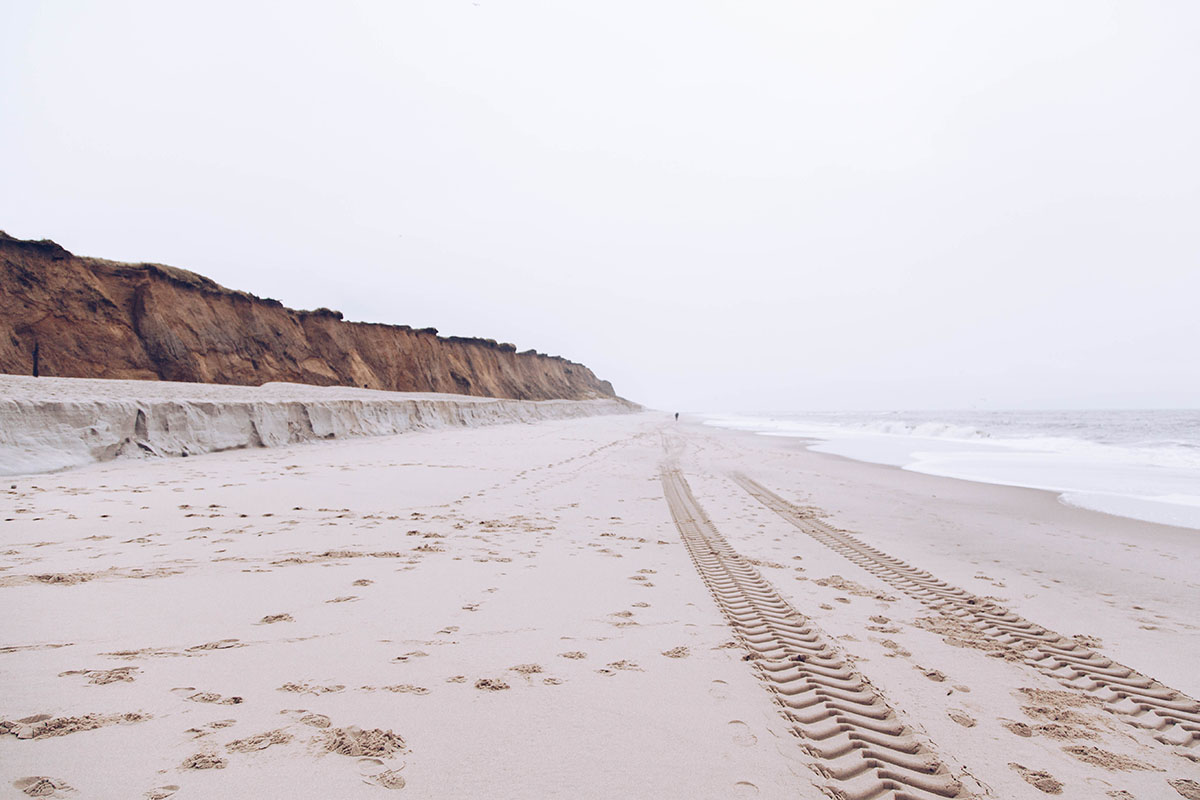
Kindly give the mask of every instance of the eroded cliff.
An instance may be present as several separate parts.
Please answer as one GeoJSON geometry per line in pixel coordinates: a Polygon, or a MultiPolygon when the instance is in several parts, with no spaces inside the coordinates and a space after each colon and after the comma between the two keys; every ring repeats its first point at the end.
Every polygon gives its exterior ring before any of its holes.
{"type": "Polygon", "coordinates": [[[160,380],[250,385],[281,381],[413,392],[441,392],[522,400],[579,399],[614,396],[613,387],[580,364],[489,340],[438,336],[434,329],[343,321],[339,313],[326,310],[296,311],[271,300],[227,289],[193,272],[156,264],[130,264],[76,256],[51,241],[20,241],[0,232],[0,373],[89,378],[160,380]]]}

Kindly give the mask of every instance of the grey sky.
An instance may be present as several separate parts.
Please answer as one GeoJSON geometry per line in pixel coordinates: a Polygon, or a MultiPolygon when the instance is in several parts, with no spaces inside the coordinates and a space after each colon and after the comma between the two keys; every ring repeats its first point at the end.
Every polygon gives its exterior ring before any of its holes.
{"type": "Polygon", "coordinates": [[[435,326],[444,333],[495,338],[581,360],[633,399],[668,409],[1200,406],[1200,5],[1189,0],[1106,2],[545,2],[500,0],[366,3],[128,2],[7,3],[0,13],[0,227],[19,237],[53,238],[78,254],[175,264],[295,307],[334,306],[352,319],[435,326]]]}

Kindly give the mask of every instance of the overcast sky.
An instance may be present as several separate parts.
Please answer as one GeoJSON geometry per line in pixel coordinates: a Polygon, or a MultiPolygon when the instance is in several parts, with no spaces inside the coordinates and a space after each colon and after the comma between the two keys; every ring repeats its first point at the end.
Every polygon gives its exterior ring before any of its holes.
{"type": "Polygon", "coordinates": [[[0,20],[0,229],[23,238],[52,238],[78,254],[178,265],[297,308],[334,307],[351,319],[438,327],[442,333],[494,338],[580,360],[630,398],[666,409],[751,410],[1199,406],[1200,393],[1200,4],[1191,0],[931,2],[433,0],[429,2],[81,2],[5,3],[0,20]]]}

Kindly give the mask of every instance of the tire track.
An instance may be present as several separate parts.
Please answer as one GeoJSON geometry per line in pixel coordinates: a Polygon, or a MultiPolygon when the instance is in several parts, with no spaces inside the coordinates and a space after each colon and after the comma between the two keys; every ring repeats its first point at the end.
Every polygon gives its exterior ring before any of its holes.
{"type": "Polygon", "coordinates": [[[1128,667],[1122,665],[1069,638],[1027,620],[1000,605],[939,580],[931,574],[869,546],[852,535],[824,523],[743,474],[735,473],[731,478],[759,502],[808,535],[922,604],[977,631],[983,638],[1019,655],[1024,663],[1067,686],[1096,695],[1105,709],[1127,722],[1151,732],[1152,737],[1163,744],[1193,748],[1200,744],[1200,702],[1128,667]]]}
{"type": "Polygon", "coordinates": [[[880,695],[832,644],[833,639],[794,610],[753,567],[734,551],[707,518],[678,469],[664,465],[661,480],[672,517],[696,567],[724,615],[750,653],[749,657],[807,752],[815,760],[810,766],[827,779],[826,792],[844,800],[927,800],[970,797],[935,754],[895,714],[880,695]]]}

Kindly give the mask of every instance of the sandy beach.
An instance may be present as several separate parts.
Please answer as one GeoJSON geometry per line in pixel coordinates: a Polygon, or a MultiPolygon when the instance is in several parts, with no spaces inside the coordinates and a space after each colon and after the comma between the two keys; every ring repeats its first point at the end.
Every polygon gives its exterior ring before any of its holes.
{"type": "Polygon", "coordinates": [[[159,3],[77,0],[7,3],[0,28],[0,149],[8,155],[0,199],[0,799],[144,800],[1200,800],[1200,287],[1195,228],[1200,212],[1200,111],[1185,101],[1200,83],[1200,3],[562,2],[159,3]]]}
{"type": "Polygon", "coordinates": [[[1196,531],[1127,520],[1063,505],[1051,493],[938,478],[807,451],[800,442],[718,430],[647,413],[427,431],[170,458],[123,459],[56,473],[4,478],[0,499],[0,796],[131,798],[291,797],[994,798],[1200,798],[1200,585],[1196,531]]]}

